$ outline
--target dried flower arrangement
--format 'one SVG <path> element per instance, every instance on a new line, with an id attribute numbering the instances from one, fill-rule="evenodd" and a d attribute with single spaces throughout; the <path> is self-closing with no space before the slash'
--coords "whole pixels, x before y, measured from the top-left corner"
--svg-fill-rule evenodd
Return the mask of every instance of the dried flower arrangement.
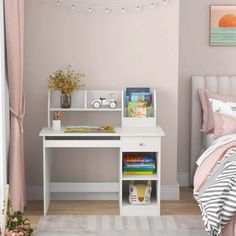
<path id="1" fill-rule="evenodd" d="M 61 70 L 58 70 L 51 75 L 49 75 L 48 84 L 49 89 L 54 90 L 60 91 L 63 94 L 70 94 L 75 91 L 85 86 L 82 84 L 81 83 L 81 78 L 86 76 L 82 73 L 77 73 L 73 70 L 71 65 L 68 65 L 65 71 Z"/>

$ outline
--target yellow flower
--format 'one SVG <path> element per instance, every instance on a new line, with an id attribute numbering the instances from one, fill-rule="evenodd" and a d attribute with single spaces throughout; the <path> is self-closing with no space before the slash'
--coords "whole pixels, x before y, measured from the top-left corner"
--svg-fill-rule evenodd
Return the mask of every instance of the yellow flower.
<path id="1" fill-rule="evenodd" d="M 48 88 L 52 90 L 56 90 L 61 92 L 62 93 L 66 94 L 70 94 L 76 90 L 78 90 L 84 86 L 85 85 L 81 84 L 81 78 L 84 77 L 85 77 L 85 75 L 81 73 L 75 73 L 75 71 L 73 70 L 71 65 L 68 65 L 66 69 L 66 71 L 58 70 L 51 75 L 49 75 L 48 84 Z"/>

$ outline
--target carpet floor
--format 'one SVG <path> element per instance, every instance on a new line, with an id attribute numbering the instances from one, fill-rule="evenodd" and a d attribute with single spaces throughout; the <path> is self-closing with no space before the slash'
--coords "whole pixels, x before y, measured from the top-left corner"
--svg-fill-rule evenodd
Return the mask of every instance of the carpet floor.
<path id="1" fill-rule="evenodd" d="M 48 216 L 44 217 L 41 217 L 37 226 L 35 233 L 36 236 L 71 236 L 75 235 L 86 236 L 153 236 L 205 236 L 208 234 L 204 230 L 202 221 L 200 216 L 171 216 L 149 217 L 133 217 L 111 216 Z"/>

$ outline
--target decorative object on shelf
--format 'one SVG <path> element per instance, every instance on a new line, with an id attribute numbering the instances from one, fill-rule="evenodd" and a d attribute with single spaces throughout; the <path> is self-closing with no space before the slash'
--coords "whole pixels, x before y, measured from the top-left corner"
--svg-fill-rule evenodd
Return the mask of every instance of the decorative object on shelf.
<path id="1" fill-rule="evenodd" d="M 135 184 L 134 181 L 131 181 L 129 184 L 129 203 L 135 205 L 146 205 L 150 204 L 151 200 L 151 194 L 152 190 L 151 181 L 147 181 L 147 184 Z"/>
<path id="2" fill-rule="evenodd" d="M 60 97 L 61 107 L 62 108 L 70 108 L 71 106 L 71 94 L 68 94 L 62 93 Z"/>
<path id="3" fill-rule="evenodd" d="M 113 133 L 115 132 L 115 128 L 111 126 L 71 126 L 67 127 L 64 131 L 66 133 L 71 133 L 75 132 L 82 133 Z"/>
<path id="4" fill-rule="evenodd" d="M 210 6 L 210 45 L 213 46 L 236 46 L 236 5 L 214 5 Z"/>
<path id="5" fill-rule="evenodd" d="M 108 99 L 104 97 L 100 97 L 99 99 L 95 100 L 92 101 L 91 104 L 92 105 L 94 109 L 100 109 L 102 107 L 108 107 L 112 109 L 115 109 L 117 106 L 117 102 L 114 98 L 113 100 L 113 96 L 114 94 L 113 93 L 109 93 L 109 94 L 111 98 L 109 99 Z"/>
<path id="6" fill-rule="evenodd" d="M 78 3 L 73 0 L 70 1 L 66 0 L 41 0 L 45 3 L 49 3 L 51 2 L 57 6 L 55 7 L 68 7 L 72 9 L 73 11 L 84 12 L 91 14 L 95 12 L 99 12 L 107 14 L 115 13 L 119 13 L 122 15 L 129 13 L 135 12 L 139 12 L 145 10 L 152 10 L 158 8 L 162 6 L 166 6 L 169 1 L 170 0 L 154 0 L 146 1 L 143 3 L 138 2 L 133 4 L 111 5 L 112 4 L 107 5 L 95 4 Z"/>
<path id="7" fill-rule="evenodd" d="M 64 108 L 70 108 L 71 106 L 71 94 L 75 91 L 85 86 L 81 83 L 81 78 L 86 76 L 82 73 L 77 73 L 73 70 L 71 65 L 67 65 L 66 71 L 60 70 L 58 70 L 51 75 L 49 77 L 48 82 L 48 86 L 50 90 L 56 90 L 61 92 L 61 107 Z"/>
<path id="8" fill-rule="evenodd" d="M 54 118 L 52 122 L 52 126 L 54 131 L 58 131 L 61 130 L 61 121 L 63 113 L 60 111 L 56 112 L 54 112 Z"/>
<path id="9" fill-rule="evenodd" d="M 6 212 L 6 225 L 2 233 L 2 235 L 11 236 L 29 236 L 33 235 L 33 230 L 30 225 L 30 223 L 27 217 L 25 217 L 23 213 L 19 211 L 13 211 L 12 208 L 10 200 L 7 200 L 7 203 L 5 204 L 3 212 Z M 5 230 L 6 227 L 6 232 Z"/>

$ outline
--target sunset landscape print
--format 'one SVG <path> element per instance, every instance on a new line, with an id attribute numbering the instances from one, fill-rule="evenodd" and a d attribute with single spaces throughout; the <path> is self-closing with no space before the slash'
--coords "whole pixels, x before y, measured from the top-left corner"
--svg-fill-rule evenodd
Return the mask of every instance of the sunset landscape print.
<path id="1" fill-rule="evenodd" d="M 236 6 L 211 6 L 210 27 L 211 27 L 210 32 L 210 44 L 213 46 L 232 46 L 236 45 Z"/>

